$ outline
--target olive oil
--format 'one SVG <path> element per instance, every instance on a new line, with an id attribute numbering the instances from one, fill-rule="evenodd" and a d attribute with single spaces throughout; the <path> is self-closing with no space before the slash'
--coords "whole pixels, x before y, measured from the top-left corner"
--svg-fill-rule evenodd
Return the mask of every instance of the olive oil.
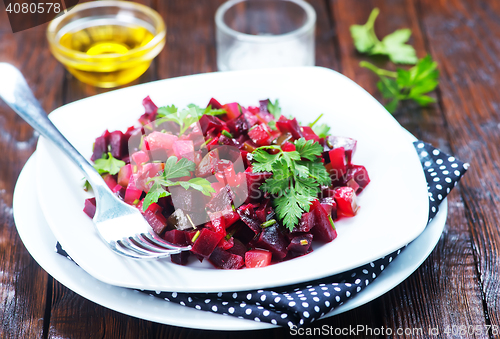
<path id="1" fill-rule="evenodd" d="M 136 79 L 147 70 L 151 62 L 151 58 L 147 57 L 149 51 L 141 48 L 150 42 L 155 35 L 145 25 L 119 22 L 115 19 L 101 19 L 92 21 L 85 21 L 81 24 L 70 27 L 60 35 L 59 44 L 69 50 L 70 55 L 73 62 L 67 66 L 69 72 L 82 81 L 100 87 L 115 87 L 129 82 Z"/>

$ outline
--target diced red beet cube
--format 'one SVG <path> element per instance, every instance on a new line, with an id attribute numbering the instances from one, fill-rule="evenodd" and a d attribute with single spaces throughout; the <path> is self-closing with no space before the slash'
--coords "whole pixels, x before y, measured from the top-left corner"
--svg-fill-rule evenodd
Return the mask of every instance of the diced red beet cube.
<path id="1" fill-rule="evenodd" d="M 211 107 L 213 109 L 222 109 L 222 105 L 214 98 L 211 98 L 207 106 L 207 107 Z"/>
<path id="2" fill-rule="evenodd" d="M 333 220 L 337 219 L 337 205 L 333 197 L 334 196 L 330 197 L 325 197 L 320 199 L 320 202 L 323 207 L 328 214 L 331 215 L 331 216 Z"/>
<path id="3" fill-rule="evenodd" d="M 349 164 L 347 170 L 346 177 L 346 181 L 349 182 L 350 180 L 354 180 L 358 185 L 357 189 L 353 188 L 356 194 L 358 194 L 363 191 L 364 188 L 370 183 L 370 179 L 368 175 L 368 173 L 365 167 L 364 166 Z"/>
<path id="4" fill-rule="evenodd" d="M 208 115 L 202 115 L 202 116 L 199 121 L 199 122 L 203 135 L 207 136 L 207 132 L 211 131 L 216 134 L 217 134 L 223 130 L 223 129 L 227 129 L 227 127 L 226 123 L 217 117 L 216 116 Z"/>
<path id="5" fill-rule="evenodd" d="M 191 251 L 195 254 L 199 255 L 203 258 L 208 258 L 212 253 L 220 241 L 223 237 L 223 235 L 212 231 L 206 228 L 203 228 L 200 233 L 200 234 L 194 243 Z"/>
<path id="6" fill-rule="evenodd" d="M 205 209 L 201 208 L 206 205 L 210 198 L 206 196 L 201 192 L 197 190 L 191 188 L 187 190 L 180 186 L 172 186 L 168 188 L 168 189 L 171 194 L 172 203 L 175 209 L 181 209 L 185 211 L 197 212 Z"/>
<path id="7" fill-rule="evenodd" d="M 322 242 L 330 242 L 337 237 L 337 233 L 333 225 L 330 221 L 329 216 L 325 210 L 321 205 L 318 200 L 314 200 L 312 204 L 311 209 L 314 214 L 315 220 L 316 222 L 314 227 L 311 231 L 311 234 L 313 234 L 314 240 Z"/>
<path id="8" fill-rule="evenodd" d="M 234 224 L 236 221 L 240 220 L 240 218 L 239 214 L 231 209 L 225 209 L 227 210 L 223 210 L 222 213 L 225 223 L 226 229 L 230 226 Z"/>
<path id="9" fill-rule="evenodd" d="M 270 251 L 259 249 L 255 249 L 253 250 L 247 251 L 245 254 L 245 266 L 248 268 L 252 268 L 263 267 L 268 266 L 271 262 L 272 257 L 272 253 Z"/>
<path id="10" fill-rule="evenodd" d="M 153 151 L 158 149 L 162 149 L 166 150 L 172 148 L 172 145 L 178 140 L 178 136 L 167 133 L 164 133 L 156 131 L 151 132 L 151 133 L 144 137 L 144 141 L 148 143 L 149 150 Z"/>
<path id="11" fill-rule="evenodd" d="M 240 115 L 241 114 L 238 103 L 234 102 L 235 103 L 230 103 L 223 105 L 223 109 L 225 109 L 227 113 L 227 117 L 230 119 L 234 119 Z"/>
<path id="12" fill-rule="evenodd" d="M 141 165 L 149 161 L 149 157 L 146 152 L 142 151 L 137 151 L 131 155 L 131 160 L 133 165 Z"/>
<path id="13" fill-rule="evenodd" d="M 219 268 L 226 269 L 237 269 L 241 268 L 244 264 L 244 260 L 241 256 L 230 253 L 226 251 L 219 247 L 216 247 L 210 255 L 209 260 L 213 265 Z"/>
<path id="14" fill-rule="evenodd" d="M 332 149 L 343 147 L 345 151 L 347 163 L 350 164 L 358 142 L 354 139 L 346 137 L 333 136 L 326 137 L 323 155 L 326 163 L 329 163 L 330 159 L 327 153 Z"/>
<path id="15" fill-rule="evenodd" d="M 245 133 L 249 130 L 250 126 L 244 114 L 240 114 L 237 118 L 227 121 L 227 125 L 229 129 L 229 130 L 235 138 L 236 138 Z"/>
<path id="16" fill-rule="evenodd" d="M 302 132 L 306 140 L 314 140 L 315 142 L 319 142 L 320 139 L 316 134 L 311 127 L 307 126 L 302 126 Z"/>
<path id="17" fill-rule="evenodd" d="M 304 234 L 299 234 L 293 237 L 288 247 L 287 246 L 288 251 L 294 252 L 298 254 L 305 254 L 309 249 L 311 245 L 313 239 L 313 235 L 308 233 Z"/>
<path id="18" fill-rule="evenodd" d="M 231 208 L 231 204 L 233 200 L 234 196 L 232 191 L 229 185 L 227 185 L 222 188 L 210 201 L 207 205 L 207 210 L 213 212 L 222 211 Z"/>
<path id="19" fill-rule="evenodd" d="M 300 220 L 298 225 L 292 230 L 292 233 L 303 232 L 309 232 L 313 228 L 315 224 L 315 220 L 314 215 L 312 211 L 304 213 L 303 213 Z"/>
<path id="20" fill-rule="evenodd" d="M 93 152 L 92 157 L 91 155 L 91 160 L 94 161 L 102 158 L 105 153 L 106 155 L 108 151 L 109 137 L 109 133 L 107 129 L 100 137 L 96 138 L 94 145 Z"/>
<path id="21" fill-rule="evenodd" d="M 264 112 L 268 112 L 268 105 L 270 101 L 270 99 L 266 99 L 264 100 L 259 100 L 260 110 L 260 111 Z"/>
<path id="22" fill-rule="evenodd" d="M 354 216 L 356 214 L 359 207 L 357 204 L 357 199 L 356 194 L 351 187 L 339 187 L 335 192 L 334 198 L 337 204 L 337 212 L 339 216 L 343 216 L 350 217 Z"/>
<path id="23" fill-rule="evenodd" d="M 168 242 L 177 245 L 183 246 L 188 245 L 188 240 L 186 237 L 186 232 L 175 229 L 173 229 L 165 232 L 162 237 Z"/>
<path id="24" fill-rule="evenodd" d="M 329 153 L 331 169 L 338 178 L 342 177 L 346 172 L 347 170 L 347 161 L 345 151 L 343 147 L 342 147 L 331 150 Z M 331 171 L 330 174 L 332 174 Z"/>
<path id="25" fill-rule="evenodd" d="M 95 214 L 96 208 L 96 199 L 94 198 L 90 198 L 85 200 L 84 207 L 83 211 L 91 218 L 93 218 Z"/>
<path id="26" fill-rule="evenodd" d="M 142 103 L 145 109 L 145 113 L 139 118 L 139 122 L 143 125 L 147 124 L 152 121 L 155 120 L 157 114 L 157 110 L 158 108 L 153 102 L 148 95 L 143 101 Z"/>
<path id="27" fill-rule="evenodd" d="M 252 204 L 245 204 L 247 205 L 240 206 L 237 210 L 238 213 L 242 221 L 256 234 L 258 234 L 263 229 L 260 227 L 260 223 L 261 224 L 253 208 Z"/>
<path id="28" fill-rule="evenodd" d="M 128 137 L 122 133 L 123 132 L 117 130 L 110 133 L 109 138 L 109 145 L 110 151 L 113 157 L 117 159 L 121 159 L 126 156 L 128 156 Z"/>
<path id="29" fill-rule="evenodd" d="M 254 201 L 259 201 L 263 196 L 263 192 L 259 188 L 266 180 L 272 177 L 272 172 L 261 172 L 257 173 L 249 172 L 245 172 L 246 178 L 247 178 L 248 196 L 249 200 Z"/>
<path id="30" fill-rule="evenodd" d="M 117 181 L 115 180 L 114 176 L 110 174 L 107 174 L 103 176 L 103 179 L 107 185 L 111 190 L 117 185 Z"/>
<path id="31" fill-rule="evenodd" d="M 226 250 L 230 253 L 241 256 L 243 259 L 245 256 L 246 251 L 247 253 L 247 248 L 240 240 L 236 238 L 232 238 L 233 240 L 233 245 L 230 249 Z"/>
<path id="32" fill-rule="evenodd" d="M 163 216 L 162 212 L 162 208 L 156 203 L 152 203 L 144 213 L 144 217 L 148 222 L 153 229 L 158 235 L 162 235 L 165 231 L 167 227 L 167 219 Z"/>
<path id="33" fill-rule="evenodd" d="M 132 174 L 132 165 L 130 164 L 126 164 L 126 165 L 121 167 L 118 174 L 117 181 L 118 184 L 124 187 L 127 187 L 129 183 L 130 178 Z"/>
<path id="34" fill-rule="evenodd" d="M 184 251 L 176 254 L 172 254 L 170 257 L 171 261 L 176 264 L 185 266 L 186 265 L 188 264 L 188 259 L 190 255 L 191 252 L 187 251 Z"/>
<path id="35" fill-rule="evenodd" d="M 253 244 L 256 247 L 266 249 L 272 252 L 275 259 L 280 260 L 286 257 L 288 251 L 287 249 L 289 242 L 287 238 L 283 234 L 277 226 L 277 224 L 270 226 L 263 229 L 257 241 L 254 241 Z"/>
<path id="36" fill-rule="evenodd" d="M 249 130 L 248 135 L 253 142 L 257 145 L 260 146 L 269 145 L 271 140 L 271 134 L 269 128 L 266 124 L 261 124 Z"/>
<path id="37" fill-rule="evenodd" d="M 227 237 L 223 237 L 219 243 L 218 243 L 217 247 L 219 247 L 223 249 L 224 250 L 228 250 L 234 246 L 234 238 L 232 237 L 228 239 L 225 238 Z"/>
<path id="38" fill-rule="evenodd" d="M 304 136 L 296 119 L 297 118 L 289 119 L 281 115 L 276 124 L 277 127 L 281 133 L 290 133 L 294 139 L 298 139 Z"/>
<path id="39" fill-rule="evenodd" d="M 287 141 L 281 145 L 282 150 L 285 152 L 289 152 L 296 151 L 296 148 L 294 144 L 290 142 Z"/>
<path id="40" fill-rule="evenodd" d="M 149 190 L 153 184 L 152 182 L 149 182 L 150 178 L 160 175 L 163 171 L 164 167 L 164 163 L 146 163 L 144 166 L 140 167 L 137 173 L 131 176 L 129 182 L 134 181 L 134 184 L 137 189 L 147 192 L 149 192 Z"/>
<path id="41" fill-rule="evenodd" d="M 242 220 L 238 220 L 236 223 L 227 229 L 227 233 L 232 234 L 235 241 L 237 240 L 246 245 L 256 237 L 256 236 L 255 232 L 246 225 Z"/>
<path id="42" fill-rule="evenodd" d="M 128 186 L 127 187 L 125 194 L 124 201 L 130 204 L 133 204 L 140 199 L 141 196 L 143 191 L 139 189 L 135 186 L 135 181 L 132 176 Z"/>
<path id="43" fill-rule="evenodd" d="M 192 140 L 178 140 L 173 143 L 173 148 L 174 152 L 178 159 L 183 158 L 185 158 L 189 160 L 194 162 L 194 144 Z"/>

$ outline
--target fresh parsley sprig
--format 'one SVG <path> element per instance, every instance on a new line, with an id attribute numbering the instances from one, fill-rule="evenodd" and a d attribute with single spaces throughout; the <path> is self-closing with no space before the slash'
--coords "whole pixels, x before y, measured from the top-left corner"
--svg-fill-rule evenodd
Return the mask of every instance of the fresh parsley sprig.
<path id="1" fill-rule="evenodd" d="M 114 175 L 118 173 L 121 167 L 125 166 L 125 162 L 121 160 L 117 159 L 112 156 L 111 152 L 108 152 L 106 156 L 106 153 L 102 158 L 98 159 L 95 160 L 93 167 L 97 170 L 99 174 L 103 174 L 108 173 L 112 175 Z"/>
<path id="2" fill-rule="evenodd" d="M 211 193 L 216 191 L 211 186 L 209 181 L 203 178 L 193 178 L 188 181 L 171 181 L 174 179 L 189 176 L 191 172 L 195 170 L 195 163 L 187 159 L 183 158 L 179 159 L 175 156 L 171 156 L 166 161 L 163 173 L 160 175 L 152 178 L 148 180 L 148 183 L 152 182 L 153 184 L 149 191 L 146 195 L 143 202 L 143 209 L 145 212 L 151 204 L 158 202 L 159 198 L 170 196 L 170 192 L 166 190 L 169 187 L 175 186 L 179 185 L 185 189 L 192 188 L 201 192 L 205 195 L 210 196 Z"/>
<path id="3" fill-rule="evenodd" d="M 419 60 L 416 65 L 408 70 L 398 68 L 396 72 L 381 69 L 370 63 L 365 61 L 360 62 L 360 66 L 369 69 L 379 76 L 380 80 L 376 85 L 381 92 L 383 97 L 389 101 L 385 106 L 388 111 L 392 113 L 395 111 L 400 101 L 407 100 L 413 100 L 423 107 L 436 101 L 426 94 L 434 90 L 438 84 L 439 71 L 437 69 L 437 63 L 428 55 Z"/>
<path id="4" fill-rule="evenodd" d="M 281 108 L 279 104 L 279 100 L 277 98 L 273 104 L 271 100 L 269 100 L 267 107 L 268 111 L 273 115 L 275 119 L 279 119 L 279 118 L 281 115 Z"/>
<path id="5" fill-rule="evenodd" d="M 316 125 L 317 122 L 322 118 L 324 114 L 322 112 L 315 121 L 309 124 L 309 127 L 311 127 L 315 133 L 319 138 L 325 138 L 330 130 L 330 126 L 329 126 L 325 123 L 319 124 L 321 125 Z"/>
<path id="6" fill-rule="evenodd" d="M 392 62 L 402 64 L 415 64 L 418 60 L 415 49 L 410 45 L 406 44 L 411 35 L 411 29 L 399 29 L 386 36 L 380 41 L 375 34 L 374 25 L 376 19 L 380 12 L 378 8 L 374 8 L 371 13 L 367 22 L 363 25 L 354 25 L 350 26 L 350 30 L 356 49 L 361 53 L 366 53 L 370 55 L 387 55 Z"/>
<path id="7" fill-rule="evenodd" d="M 320 185 L 329 185 L 331 180 L 321 160 L 321 156 L 323 149 L 319 143 L 312 140 L 306 141 L 303 137 L 294 142 L 296 151 L 284 152 L 278 145 L 263 146 L 256 149 L 253 153 L 253 172 L 272 172 L 273 176 L 265 181 L 259 188 L 275 197 L 273 202 L 278 218 L 282 220 L 284 225 L 291 231 L 297 225 L 303 213 L 309 211 L 310 204 L 317 196 L 320 191 Z M 275 154 L 268 153 L 268 150 L 274 150 Z"/>

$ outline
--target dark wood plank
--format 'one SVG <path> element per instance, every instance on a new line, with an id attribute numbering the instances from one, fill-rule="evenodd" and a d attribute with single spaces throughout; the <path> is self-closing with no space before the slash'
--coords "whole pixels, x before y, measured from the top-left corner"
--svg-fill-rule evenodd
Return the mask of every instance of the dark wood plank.
<path id="1" fill-rule="evenodd" d="M 383 326 L 395 330 L 399 328 L 423 328 L 423 335 L 410 335 L 405 337 L 427 337 L 429 328 L 439 328 L 441 331 L 447 327 L 465 325 L 485 325 L 485 320 L 482 305 L 482 296 L 478 281 L 468 224 L 464 214 L 464 205 L 458 187 L 449 197 L 450 210 L 446 229 L 437 247 L 426 262 L 408 279 L 392 291 L 375 301 L 383 318 Z M 364 23 L 373 7 L 378 7 L 382 11 L 376 23 L 376 31 L 380 38 L 399 28 L 411 28 L 413 33 L 410 43 L 415 47 L 420 58 L 430 51 L 427 50 L 425 32 L 421 30 L 416 4 L 412 1 L 376 1 L 352 2 L 340 0 L 331 2 L 339 38 L 341 66 L 344 74 L 351 78 L 380 100 L 381 96 L 375 85 L 378 79 L 373 73 L 359 67 L 360 60 L 368 60 L 373 62 L 373 58 L 359 55 L 355 50 L 349 30 L 350 25 Z M 438 104 L 423 110 L 411 104 L 404 104 L 395 116 L 398 121 L 418 138 L 431 143 L 446 152 L 454 151 L 450 146 L 450 135 L 443 133 L 448 125 Z M 395 69 L 394 65 L 384 58 L 378 58 L 374 61 L 381 67 Z M 357 323 L 363 323 L 366 319 L 356 319 Z M 455 39 L 448 35 L 447 39 Z"/>
<path id="2" fill-rule="evenodd" d="M 0 287 L 0 338 L 31 338 L 43 336 L 45 309 L 46 309 L 48 276 L 31 257 L 23 245 L 17 233 L 12 215 L 12 200 L 15 182 L 22 167 L 35 148 L 37 137 L 31 128 L 8 107 L 1 101 L 0 106 L 0 151 L 2 155 L 0 162 L 0 235 L 1 240 L 0 245 Z M 48 50 L 45 38 L 46 25 L 18 33 L 12 34 L 6 14 L 3 1 L 0 5 L 0 61 L 9 62 L 20 68 L 37 97 L 41 99 L 42 106 L 49 111 L 60 104 L 61 83 L 62 71 L 58 70 L 57 63 Z"/>
<path id="3" fill-rule="evenodd" d="M 499 257 L 500 237 L 498 226 L 500 204 L 497 198 L 500 192 L 497 183 L 500 178 L 500 172 L 498 168 L 500 157 L 497 146 L 500 141 L 498 130 L 500 115 L 498 108 L 500 97 L 496 86 L 500 82 L 499 67 L 500 63 L 498 39 L 500 38 L 500 7 L 497 1 L 452 1 L 446 4 L 437 1 L 420 1 L 419 10 L 432 54 L 441 65 L 442 77 L 440 87 L 443 107 L 452 148 L 455 154 L 470 161 L 471 167 L 461 185 L 467 218 L 472 239 L 472 249 L 480 276 L 479 287 L 483 291 L 488 318 L 492 325 L 500 325 L 500 306 L 498 298 L 500 287 Z"/>

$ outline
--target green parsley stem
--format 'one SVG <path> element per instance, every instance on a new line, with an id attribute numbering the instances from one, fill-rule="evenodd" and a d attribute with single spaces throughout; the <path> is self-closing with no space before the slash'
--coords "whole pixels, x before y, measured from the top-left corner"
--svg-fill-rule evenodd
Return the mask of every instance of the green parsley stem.
<path id="1" fill-rule="evenodd" d="M 222 130 L 221 134 L 229 138 L 233 138 L 233 135 L 229 132 L 226 130 Z"/>
<path id="2" fill-rule="evenodd" d="M 322 112 L 318 117 L 313 123 L 309 124 L 309 127 L 313 127 L 322 117 L 324 115 Z"/>
<path id="3" fill-rule="evenodd" d="M 395 72 L 390 71 L 378 68 L 378 67 L 370 63 L 365 61 L 361 61 L 359 65 L 362 67 L 367 68 L 374 72 L 375 73 L 380 76 L 385 76 L 395 78 L 397 78 L 397 73 Z"/>
<path id="4" fill-rule="evenodd" d="M 264 228 L 271 226 L 277 223 L 278 222 L 274 219 L 272 219 L 270 220 L 265 222 L 261 224 L 261 227 Z"/>

